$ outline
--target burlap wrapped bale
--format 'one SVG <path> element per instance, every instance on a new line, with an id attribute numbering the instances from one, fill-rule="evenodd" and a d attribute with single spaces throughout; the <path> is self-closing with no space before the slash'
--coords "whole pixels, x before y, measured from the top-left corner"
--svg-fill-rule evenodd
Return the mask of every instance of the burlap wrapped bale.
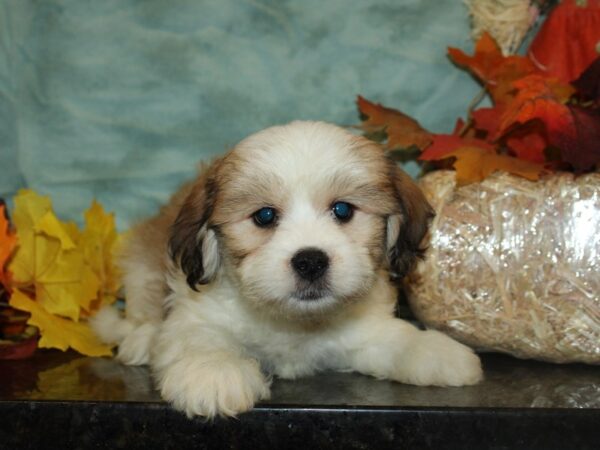
<path id="1" fill-rule="evenodd" d="M 414 313 L 425 325 L 442 330 L 465 343 L 480 349 L 507 352 L 519 357 L 558 362 L 573 362 L 600 363 L 600 174 L 596 173 L 577 177 L 567 173 L 552 175 L 534 182 L 499 172 L 482 182 L 456 188 L 452 171 L 437 171 L 429 174 L 421 180 L 422 187 L 437 213 L 431 229 L 426 257 L 418 266 L 409 284 L 409 299 Z"/>

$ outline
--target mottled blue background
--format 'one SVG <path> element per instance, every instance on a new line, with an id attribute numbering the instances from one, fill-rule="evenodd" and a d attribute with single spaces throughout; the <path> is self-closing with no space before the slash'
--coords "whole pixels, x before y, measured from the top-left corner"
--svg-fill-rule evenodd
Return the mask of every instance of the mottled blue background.
<path id="1" fill-rule="evenodd" d="M 467 13 L 461 1 L 371 0 L 219 0 L 0 0 L 0 196 L 11 197 L 19 187 L 28 186 L 52 197 L 56 210 L 62 218 L 78 220 L 94 196 L 117 215 L 120 228 L 154 211 L 176 186 L 193 174 L 195 163 L 225 150 L 245 136 L 264 127 L 297 119 L 316 119 L 352 125 L 358 120 L 354 102 L 356 94 L 400 108 L 415 117 L 427 127 L 440 132 L 452 130 L 455 118 L 463 113 L 478 88 L 468 75 L 454 68 L 445 56 L 448 44 L 471 50 Z"/>

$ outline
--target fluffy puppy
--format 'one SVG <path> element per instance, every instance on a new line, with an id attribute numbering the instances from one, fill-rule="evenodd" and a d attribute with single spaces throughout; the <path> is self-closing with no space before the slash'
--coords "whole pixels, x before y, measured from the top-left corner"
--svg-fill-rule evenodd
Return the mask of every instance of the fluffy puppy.
<path id="1" fill-rule="evenodd" d="M 332 125 L 318 122 L 297 122 L 269 128 L 246 138 L 231 151 L 202 170 L 196 181 L 181 188 L 159 215 L 133 229 L 122 262 L 127 303 L 126 318 L 120 318 L 114 310 L 105 309 L 94 319 L 94 328 L 104 341 L 119 344 L 118 359 L 127 364 L 149 364 L 163 397 L 189 416 L 233 415 L 250 409 L 257 401 L 268 398 L 271 375 L 289 379 L 312 374 L 319 370 L 355 371 L 381 378 L 419 385 L 457 386 L 477 383 L 483 376 L 478 357 L 467 347 L 436 331 L 422 331 L 393 316 L 397 292 L 392 281 L 403 277 L 421 252 L 419 246 L 433 212 L 418 188 L 375 143 Z"/>

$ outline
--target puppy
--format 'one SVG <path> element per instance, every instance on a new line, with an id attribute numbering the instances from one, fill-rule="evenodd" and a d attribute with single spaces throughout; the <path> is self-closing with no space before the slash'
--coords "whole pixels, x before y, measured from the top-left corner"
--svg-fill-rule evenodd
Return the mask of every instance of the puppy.
<path id="1" fill-rule="evenodd" d="M 295 122 L 263 130 L 243 140 L 234 149 L 202 170 L 196 181 L 183 187 L 155 217 L 133 229 L 122 260 L 127 308 L 124 320 L 113 309 L 102 310 L 92 322 L 97 333 L 104 341 L 119 344 L 118 358 L 127 365 L 149 364 L 163 397 L 189 416 L 232 416 L 252 408 L 257 401 L 268 398 L 271 376 L 293 379 L 324 370 L 351 371 L 417 385 L 457 386 L 475 384 L 483 377 L 479 359 L 469 348 L 436 331 L 422 331 L 394 316 L 396 291 L 392 280 L 401 280 L 421 253 L 420 245 L 432 212 L 422 193 L 377 144 L 329 124 L 318 122 Z"/>

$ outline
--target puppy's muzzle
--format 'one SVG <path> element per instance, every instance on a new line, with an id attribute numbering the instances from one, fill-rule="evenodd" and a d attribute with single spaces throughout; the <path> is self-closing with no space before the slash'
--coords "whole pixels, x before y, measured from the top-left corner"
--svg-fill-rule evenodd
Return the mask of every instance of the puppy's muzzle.
<path id="1" fill-rule="evenodd" d="M 303 279 L 312 282 L 323 276 L 329 267 L 329 258 L 326 253 L 319 249 L 315 248 L 306 248 L 298 251 L 291 259 L 291 264 L 296 273 Z"/>

